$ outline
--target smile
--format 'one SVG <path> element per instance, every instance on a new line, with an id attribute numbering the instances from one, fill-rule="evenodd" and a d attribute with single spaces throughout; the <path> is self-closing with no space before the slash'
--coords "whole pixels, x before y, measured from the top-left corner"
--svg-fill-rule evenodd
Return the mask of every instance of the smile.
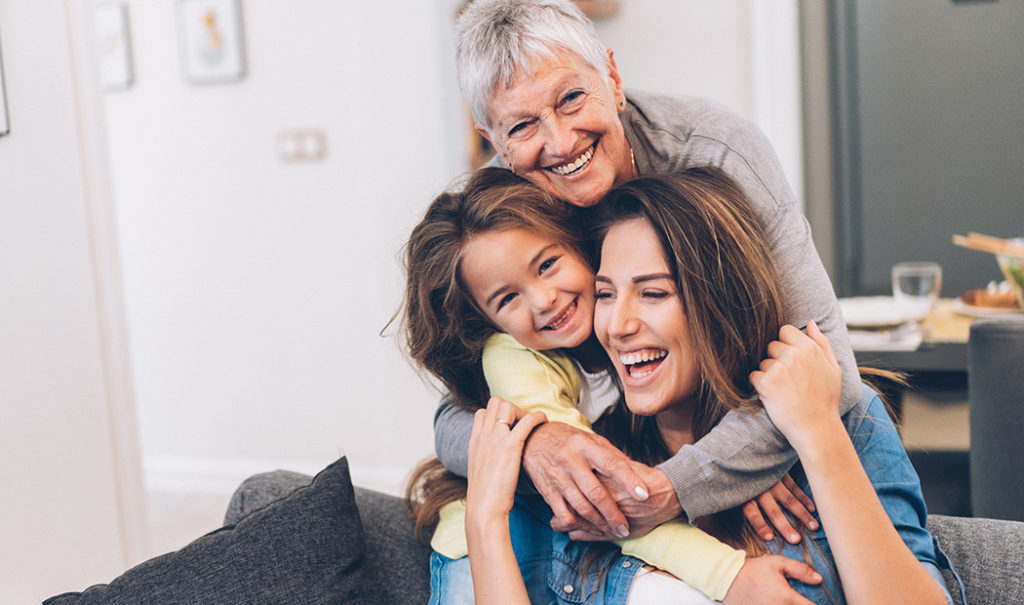
<path id="1" fill-rule="evenodd" d="M 541 328 L 542 331 L 547 330 L 556 331 L 571 319 L 577 308 L 577 300 L 574 299 L 559 315 L 554 318 L 546 325 Z"/>
<path id="2" fill-rule="evenodd" d="M 596 143 L 585 151 L 575 160 L 559 166 L 552 166 L 547 169 L 560 175 L 565 176 L 578 172 L 588 165 L 594 153 L 596 147 Z"/>
<path id="3" fill-rule="evenodd" d="M 620 362 L 624 365 L 627 375 L 634 378 L 641 378 L 651 374 L 668 354 L 667 350 L 661 349 L 643 349 L 645 350 L 631 352 L 626 354 L 620 354 L 619 358 Z"/>

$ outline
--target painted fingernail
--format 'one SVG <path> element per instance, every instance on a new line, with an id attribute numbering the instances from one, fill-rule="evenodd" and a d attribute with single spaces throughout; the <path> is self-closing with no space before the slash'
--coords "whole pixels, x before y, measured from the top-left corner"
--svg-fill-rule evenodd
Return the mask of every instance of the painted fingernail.
<path id="1" fill-rule="evenodd" d="M 790 542 L 794 544 L 798 543 L 800 538 L 797 534 L 791 534 L 788 538 Z"/>
<path id="2" fill-rule="evenodd" d="M 813 520 L 810 520 L 808 524 L 809 529 L 813 530 L 817 530 L 819 526 L 817 522 Z"/>
<path id="3" fill-rule="evenodd" d="M 770 540 L 774 537 L 772 533 L 767 531 L 762 534 L 762 535 L 765 540 Z"/>
<path id="4" fill-rule="evenodd" d="M 615 532 L 618 537 L 623 538 L 628 537 L 629 533 L 628 528 L 624 525 L 620 525 Z"/>
<path id="5" fill-rule="evenodd" d="M 636 495 L 640 501 L 644 501 L 649 498 L 649 493 L 641 486 L 637 486 L 634 491 Z"/>

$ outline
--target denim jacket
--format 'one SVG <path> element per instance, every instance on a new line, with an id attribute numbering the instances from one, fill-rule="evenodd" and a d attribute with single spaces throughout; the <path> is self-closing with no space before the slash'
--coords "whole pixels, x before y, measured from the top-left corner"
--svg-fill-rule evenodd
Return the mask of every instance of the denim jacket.
<path id="1" fill-rule="evenodd" d="M 644 563 L 636 558 L 623 555 L 607 544 L 570 541 L 567 535 L 551 531 L 549 524 L 552 513 L 539 497 L 519 495 L 510 515 L 510 527 L 514 550 L 533 604 L 566 604 L 609 605 L 626 603 L 632 582 Z M 913 554 L 943 584 L 939 569 L 949 569 L 958 585 L 954 587 L 963 596 L 963 586 L 938 544 L 925 528 L 926 510 L 919 479 L 882 402 L 876 393 L 865 385 L 857 405 L 842 418 L 866 472 L 894 526 Z M 791 580 L 792 587 L 811 601 L 825 605 L 845 603 L 842 587 L 819 519 L 819 530 L 804 533 L 809 542 L 810 562 L 823 577 L 822 585 L 814 587 Z M 454 561 L 435 553 L 432 562 L 432 603 L 455 604 L 473 602 L 468 562 L 465 558 Z M 770 552 L 805 561 L 803 544 L 793 545 L 778 538 L 768 544 Z M 798 485 L 814 498 L 799 464 L 790 474 Z"/>

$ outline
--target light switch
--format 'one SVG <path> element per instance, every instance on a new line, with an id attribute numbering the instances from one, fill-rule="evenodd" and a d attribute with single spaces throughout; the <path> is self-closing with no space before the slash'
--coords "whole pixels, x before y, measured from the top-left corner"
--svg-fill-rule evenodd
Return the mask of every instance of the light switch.
<path id="1" fill-rule="evenodd" d="M 300 130 L 288 130 L 280 132 L 277 138 L 277 150 L 279 159 L 284 163 L 301 162 L 320 162 L 327 156 L 327 136 L 324 130 L 318 129 L 302 129 Z"/>

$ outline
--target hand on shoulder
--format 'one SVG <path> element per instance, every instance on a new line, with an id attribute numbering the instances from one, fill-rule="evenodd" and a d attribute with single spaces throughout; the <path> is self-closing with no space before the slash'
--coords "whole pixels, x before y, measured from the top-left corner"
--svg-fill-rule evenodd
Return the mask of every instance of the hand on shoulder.
<path id="1" fill-rule="evenodd" d="M 812 440 L 819 431 L 834 428 L 836 423 L 841 426 L 838 410 L 841 386 L 841 370 L 828 340 L 813 321 L 808 324 L 806 334 L 790 324 L 780 328 L 779 339 L 769 344 L 767 358 L 761 362 L 759 369 L 750 374 L 751 385 L 756 389 L 771 420 L 799 452 L 801 443 Z"/>

